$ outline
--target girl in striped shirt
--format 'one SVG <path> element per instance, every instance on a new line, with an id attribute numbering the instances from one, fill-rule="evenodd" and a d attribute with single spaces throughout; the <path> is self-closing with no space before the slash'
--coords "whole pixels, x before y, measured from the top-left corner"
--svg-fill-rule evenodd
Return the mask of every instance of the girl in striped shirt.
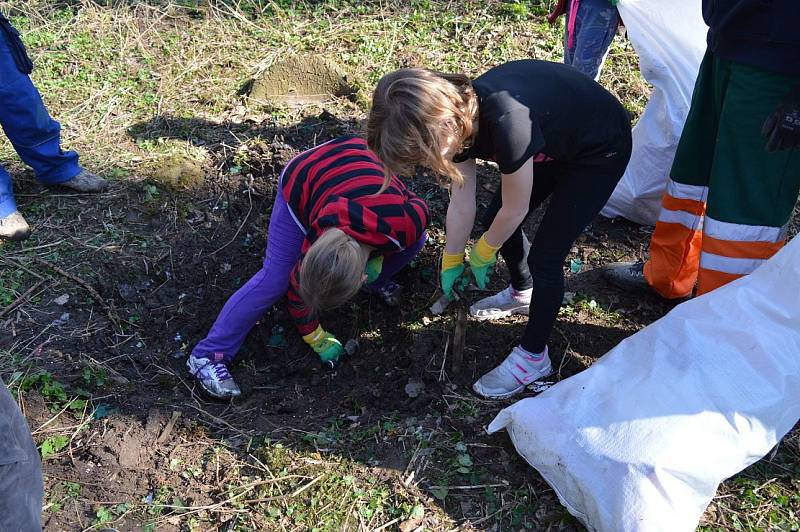
<path id="1" fill-rule="evenodd" d="M 424 244 L 430 215 L 426 203 L 416 196 L 395 176 L 386 174 L 383 165 L 368 148 L 364 140 L 354 136 L 343 136 L 304 152 L 294 158 L 283 170 L 268 230 L 268 240 L 263 267 L 228 300 L 208 334 L 191 352 L 187 365 L 203 390 L 215 398 L 224 399 L 238 397 L 242 393 L 227 369 L 256 321 L 286 293 L 289 310 L 303 339 L 319 356 L 324 365 L 334 367 L 343 352 L 342 343 L 322 328 L 317 318 L 317 311 L 338 306 L 354 295 L 362 286 L 391 305 L 396 304 L 400 288 L 391 278 L 420 251 Z"/>

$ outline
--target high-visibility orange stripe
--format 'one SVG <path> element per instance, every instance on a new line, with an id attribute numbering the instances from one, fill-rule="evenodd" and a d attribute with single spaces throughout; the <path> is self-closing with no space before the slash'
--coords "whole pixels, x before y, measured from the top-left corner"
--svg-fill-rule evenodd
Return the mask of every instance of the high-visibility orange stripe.
<path id="1" fill-rule="evenodd" d="M 697 278 L 702 237 L 702 232 L 688 229 L 680 224 L 663 222 L 659 221 L 651 238 L 650 247 L 650 260 L 645 264 L 644 271 L 645 278 L 653 289 L 666 298 L 680 298 L 691 294 Z"/>
<path id="2" fill-rule="evenodd" d="M 714 254 L 734 258 L 763 259 L 767 259 L 771 257 L 781 249 L 785 243 L 784 241 L 776 242 L 757 242 L 735 241 L 723 240 L 704 235 L 702 243 L 702 250 Z"/>
<path id="3" fill-rule="evenodd" d="M 689 199 L 684 199 L 676 198 L 665 193 L 662 198 L 662 208 L 664 208 L 675 211 L 682 211 L 697 215 L 703 215 L 706 207 L 705 203 Z"/>
<path id="4" fill-rule="evenodd" d="M 700 268 L 698 275 L 698 285 L 696 295 L 699 296 L 714 290 L 739 278 L 743 277 L 743 275 L 726 273 L 708 269 Z"/>

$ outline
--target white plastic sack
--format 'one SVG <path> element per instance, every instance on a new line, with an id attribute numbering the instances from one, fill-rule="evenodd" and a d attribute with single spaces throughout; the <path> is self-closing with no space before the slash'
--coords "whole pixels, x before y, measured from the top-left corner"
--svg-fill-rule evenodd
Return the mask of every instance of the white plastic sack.
<path id="1" fill-rule="evenodd" d="M 629 166 L 601 214 L 610 218 L 619 216 L 644 225 L 655 225 L 659 212 L 662 196 L 678 142 L 690 105 L 693 88 L 706 45 L 707 27 L 703 21 L 701 11 L 701 0 L 619 0 L 618 8 L 631 42 L 639 57 L 640 69 L 645 79 L 654 87 L 649 101 L 633 130 L 633 150 Z"/>
<path id="2" fill-rule="evenodd" d="M 536 469 L 555 490 L 564 506 L 592 531 L 693 531 L 721 481 L 762 458 L 800 419 L 800 237 L 796 239 L 749 276 L 674 308 L 668 315 L 622 342 L 588 369 L 561 382 L 536 397 L 524 399 L 501 411 L 488 428 L 491 433 L 506 427 L 518 452 Z"/>

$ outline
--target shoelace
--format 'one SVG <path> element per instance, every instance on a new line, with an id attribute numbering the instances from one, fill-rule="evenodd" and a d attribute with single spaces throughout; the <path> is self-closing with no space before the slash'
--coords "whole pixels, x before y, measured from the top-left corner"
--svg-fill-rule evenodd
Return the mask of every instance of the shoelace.
<path id="1" fill-rule="evenodd" d="M 227 368 L 224 364 L 218 363 L 210 363 L 211 370 L 214 374 L 219 380 L 227 380 L 231 378 L 231 376 Z"/>

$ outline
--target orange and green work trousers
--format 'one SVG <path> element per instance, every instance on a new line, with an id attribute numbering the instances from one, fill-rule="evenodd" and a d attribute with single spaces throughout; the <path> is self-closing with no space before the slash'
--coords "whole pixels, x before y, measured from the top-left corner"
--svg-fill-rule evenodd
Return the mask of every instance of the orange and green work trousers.
<path id="1" fill-rule="evenodd" d="M 800 77 L 780 75 L 722 59 L 707 51 L 701 65 L 693 94 L 690 110 L 679 142 L 657 224 L 650 243 L 650 258 L 644 266 L 644 275 L 650 286 L 666 299 L 690 296 L 697 283 L 697 295 L 701 295 L 752 272 L 785 244 L 786 228 L 800 191 L 800 150 L 789 150 L 767 153 L 761 131 L 763 124 L 779 102 L 800 81 Z"/>

